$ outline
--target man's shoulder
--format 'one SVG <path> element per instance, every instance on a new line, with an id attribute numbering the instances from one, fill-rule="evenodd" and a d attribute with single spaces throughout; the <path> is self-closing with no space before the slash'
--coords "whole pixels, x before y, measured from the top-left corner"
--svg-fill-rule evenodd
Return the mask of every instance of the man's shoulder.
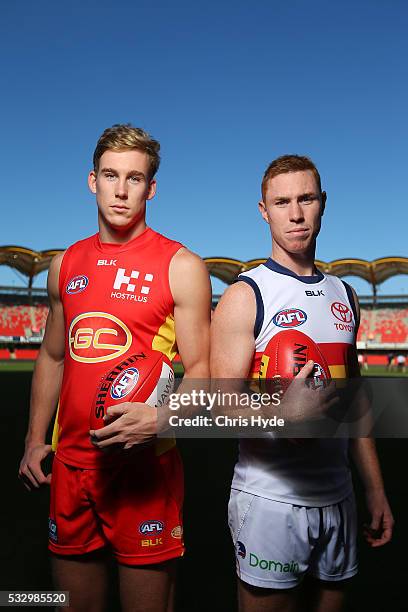
<path id="1" fill-rule="evenodd" d="M 255 303 L 255 295 L 253 287 L 242 277 L 238 276 L 234 283 L 229 286 L 225 291 L 220 300 L 224 305 L 228 303 L 232 305 L 239 310 L 246 307 L 251 303 Z"/>
<path id="2" fill-rule="evenodd" d="M 175 277 L 183 285 L 187 284 L 187 285 L 191 290 L 191 284 L 195 279 L 200 283 L 202 281 L 209 282 L 209 275 L 207 267 L 202 258 L 179 243 L 173 243 L 180 248 L 174 248 L 174 254 L 171 259 L 170 266 L 170 274 L 171 282 L 175 280 Z"/>

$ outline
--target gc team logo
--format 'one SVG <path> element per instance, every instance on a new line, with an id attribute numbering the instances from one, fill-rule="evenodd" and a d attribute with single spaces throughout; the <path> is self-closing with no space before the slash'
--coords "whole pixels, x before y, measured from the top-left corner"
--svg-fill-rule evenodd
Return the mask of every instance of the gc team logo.
<path id="1" fill-rule="evenodd" d="M 236 551 L 237 555 L 245 559 L 246 555 L 246 548 L 245 546 L 242 542 L 238 541 L 236 543 Z"/>
<path id="2" fill-rule="evenodd" d="M 119 319 L 113 315 L 102 312 L 88 312 L 81 314 L 74 318 L 70 325 L 68 333 L 68 339 L 70 355 L 75 361 L 86 363 L 99 363 L 117 358 L 124 354 L 129 348 L 132 342 L 132 336 L 130 331 L 126 325 Z"/>
<path id="3" fill-rule="evenodd" d="M 352 320 L 352 313 L 350 309 L 344 304 L 339 302 L 335 302 L 331 304 L 331 311 L 335 318 L 344 323 L 350 323 Z"/>
<path id="4" fill-rule="evenodd" d="M 282 310 L 276 313 L 273 318 L 273 323 L 277 326 L 284 328 L 292 328 L 297 327 L 301 325 L 306 322 L 307 318 L 307 314 L 303 310 L 295 308 L 291 308 Z"/>
<path id="5" fill-rule="evenodd" d="M 76 294 L 81 292 L 85 290 L 89 283 L 89 279 L 84 275 L 79 275 L 72 278 L 68 283 L 66 287 L 66 294 Z"/>
<path id="6" fill-rule="evenodd" d="M 172 537 L 176 539 L 181 539 L 183 534 L 183 527 L 180 525 L 178 525 L 172 529 L 171 533 L 171 537 Z"/>
<path id="7" fill-rule="evenodd" d="M 137 368 L 131 367 L 122 372 L 116 377 L 111 386 L 110 393 L 112 399 L 121 399 L 125 397 L 133 390 L 137 383 L 139 379 L 139 372 Z"/>

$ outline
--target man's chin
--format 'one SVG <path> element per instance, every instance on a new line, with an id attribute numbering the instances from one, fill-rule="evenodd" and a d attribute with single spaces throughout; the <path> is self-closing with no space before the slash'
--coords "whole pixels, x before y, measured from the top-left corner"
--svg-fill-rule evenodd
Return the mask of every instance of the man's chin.
<path id="1" fill-rule="evenodd" d="M 297 241 L 289 244 L 286 249 L 288 252 L 294 255 L 300 255 L 304 254 L 305 255 L 309 253 L 312 249 L 313 245 L 308 241 Z"/>
<path id="2" fill-rule="evenodd" d="M 113 218 L 109 218 L 108 217 L 107 222 L 111 228 L 120 233 L 121 232 L 126 232 L 130 229 L 136 224 L 137 220 L 121 219 Z"/>

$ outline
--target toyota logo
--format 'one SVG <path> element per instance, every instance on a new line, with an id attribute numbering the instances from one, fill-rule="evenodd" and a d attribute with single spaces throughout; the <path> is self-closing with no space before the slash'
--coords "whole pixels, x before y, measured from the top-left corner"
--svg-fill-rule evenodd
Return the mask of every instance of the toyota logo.
<path id="1" fill-rule="evenodd" d="M 331 311 L 335 318 L 345 323 L 350 323 L 352 320 L 352 313 L 350 309 L 345 304 L 338 302 L 334 302 L 331 306 Z"/>

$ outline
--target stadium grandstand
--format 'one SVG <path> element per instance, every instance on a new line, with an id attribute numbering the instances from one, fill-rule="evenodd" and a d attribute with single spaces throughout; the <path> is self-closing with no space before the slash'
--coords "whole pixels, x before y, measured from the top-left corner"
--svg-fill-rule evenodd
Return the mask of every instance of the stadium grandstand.
<path id="1" fill-rule="evenodd" d="M 378 285 L 398 274 L 408 274 L 408 258 L 400 257 L 385 257 L 370 262 L 359 259 L 341 259 L 330 262 L 316 261 L 316 266 L 323 272 L 342 277 L 359 276 L 371 285 L 372 291 L 371 295 L 359 295 L 361 310 L 361 321 L 358 336 L 357 348 L 370 365 L 387 365 L 392 357 L 408 354 L 408 297 L 401 295 L 378 295 Z M 43 336 L 48 309 L 46 289 L 33 287 L 33 281 L 38 274 L 48 269 L 53 256 L 62 250 L 56 249 L 37 252 L 27 248 L 16 246 L 2 246 L 0 250 L 0 264 L 15 269 L 27 280 L 26 285 L 20 287 L 0 286 L 0 360 L 17 359 L 35 360 Z M 262 263 L 266 259 L 256 259 L 245 262 L 228 258 L 213 257 L 205 259 L 210 275 L 230 285 L 238 274 Z M 220 295 L 213 295 L 213 307 L 217 302 Z"/>

